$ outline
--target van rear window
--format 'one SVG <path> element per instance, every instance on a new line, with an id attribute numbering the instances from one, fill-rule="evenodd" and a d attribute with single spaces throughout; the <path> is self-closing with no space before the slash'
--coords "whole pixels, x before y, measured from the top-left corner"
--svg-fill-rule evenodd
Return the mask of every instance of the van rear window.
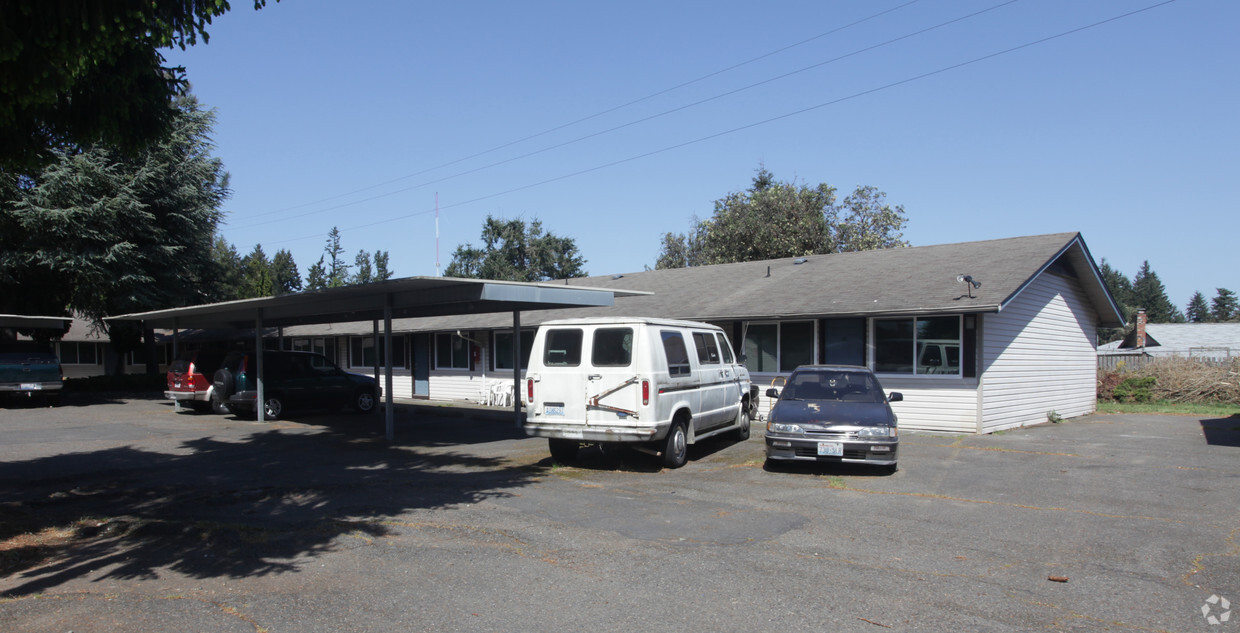
<path id="1" fill-rule="evenodd" d="M 622 367 L 631 365 L 632 355 L 633 333 L 632 328 L 600 328 L 594 331 L 592 351 L 592 364 L 596 367 Z"/>
<path id="2" fill-rule="evenodd" d="M 552 329 L 547 331 L 543 364 L 549 366 L 580 366 L 583 333 L 582 329 Z"/>

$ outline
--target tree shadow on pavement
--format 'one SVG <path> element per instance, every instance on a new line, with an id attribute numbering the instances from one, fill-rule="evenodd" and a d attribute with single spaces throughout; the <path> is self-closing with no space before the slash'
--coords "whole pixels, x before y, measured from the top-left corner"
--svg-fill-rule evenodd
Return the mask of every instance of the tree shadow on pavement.
<path id="1" fill-rule="evenodd" d="M 236 442 L 205 438 L 185 442 L 172 454 L 128 447 L 59 455 L 0 465 L 0 595 L 21 596 L 42 592 L 79 577 L 123 579 L 154 578 L 165 568 L 195 578 L 258 576 L 296 570 L 305 560 L 336 549 L 342 536 L 382 537 L 390 532 L 384 521 L 411 511 L 468 503 L 511 494 L 507 490 L 527 484 L 542 471 L 498 456 L 471 455 L 467 447 L 443 448 L 453 437 L 488 435 L 493 441 L 513 436 L 503 425 L 453 425 L 455 429 L 437 431 L 432 441 L 421 444 L 405 425 L 400 435 L 411 439 L 389 446 L 382 438 L 382 425 L 356 423 L 359 418 L 291 432 L 283 429 L 263 430 Z"/>

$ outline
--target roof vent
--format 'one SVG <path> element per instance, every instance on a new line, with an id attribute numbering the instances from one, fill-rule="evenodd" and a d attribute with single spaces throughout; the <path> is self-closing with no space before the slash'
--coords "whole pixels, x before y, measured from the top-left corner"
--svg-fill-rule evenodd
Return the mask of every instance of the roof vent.
<path id="1" fill-rule="evenodd" d="M 612 281 L 613 280 L 617 280 L 622 278 L 625 276 L 622 274 L 615 274 L 611 276 Z"/>
<path id="2" fill-rule="evenodd" d="M 800 257 L 802 258 L 797 258 L 793 260 L 794 265 L 800 265 L 805 263 L 809 260 L 808 259 L 804 257 Z"/>

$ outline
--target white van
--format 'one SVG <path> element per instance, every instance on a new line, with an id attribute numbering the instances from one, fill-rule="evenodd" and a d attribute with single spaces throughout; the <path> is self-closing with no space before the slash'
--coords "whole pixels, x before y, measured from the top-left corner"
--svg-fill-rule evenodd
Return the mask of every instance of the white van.
<path id="1" fill-rule="evenodd" d="M 632 443 L 660 454 L 664 466 L 676 468 L 685 464 L 688 444 L 729 431 L 742 440 L 749 437 L 750 417 L 758 399 L 751 391 L 749 372 L 732 351 L 731 344 L 721 328 L 704 323 L 662 319 L 601 317 L 550 321 L 541 325 L 535 334 L 523 395 L 527 413 L 525 429 L 528 435 L 548 438 L 552 458 L 563 463 L 573 460 L 583 443 Z"/>

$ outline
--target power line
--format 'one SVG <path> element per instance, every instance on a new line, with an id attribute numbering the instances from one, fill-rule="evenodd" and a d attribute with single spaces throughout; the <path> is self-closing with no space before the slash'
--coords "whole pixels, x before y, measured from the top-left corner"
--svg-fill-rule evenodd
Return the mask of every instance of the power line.
<path id="1" fill-rule="evenodd" d="M 853 27 L 878 18 L 916 3 L 921 0 L 909 0 L 901 4 L 866 17 L 730 66 L 603 110 L 595 113 L 473 154 L 418 171 L 344 193 L 271 211 L 254 214 L 250 217 L 261 217 L 315 205 L 364 192 L 461 163 L 476 158 L 582 123 L 703 81 Z M 398 193 L 410 189 L 403 189 L 392 193 Z M 369 198 L 360 202 L 372 200 L 378 198 Z"/>
<path id="2" fill-rule="evenodd" d="M 627 128 L 759 87 L 890 45 L 987 13 L 1021 0 L 1007 0 L 996 5 L 927 27 L 823 61 L 667 110 L 582 136 L 471 169 L 370 197 L 291 216 L 296 219 L 369 202 L 500 166 Z M 291 219 L 287 217 L 239 225 L 233 228 L 250 228 Z"/>
<path id="3" fill-rule="evenodd" d="M 1174 3 L 1178 0 L 1165 0 L 1160 2 L 1086 25 L 968 60 L 821 103 L 741 126 L 647 152 L 529 184 L 439 207 L 441 209 L 463 206 L 560 181 L 642 159 L 800 115 L 959 69 L 1101 26 Z M 374 227 L 434 212 L 430 210 L 407 214 L 365 224 L 344 228 L 342 232 Z M 277 244 L 322 237 L 317 234 L 272 242 Z"/>

